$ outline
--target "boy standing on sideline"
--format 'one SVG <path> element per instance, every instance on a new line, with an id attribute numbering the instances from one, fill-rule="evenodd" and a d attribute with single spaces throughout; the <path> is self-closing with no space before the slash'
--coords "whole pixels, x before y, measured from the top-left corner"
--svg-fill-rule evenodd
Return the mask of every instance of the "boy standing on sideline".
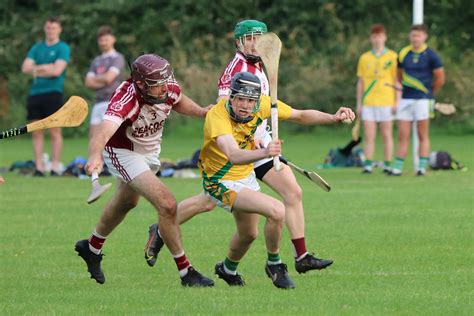
<path id="1" fill-rule="evenodd" d="M 101 54 L 93 59 L 85 79 L 85 86 L 96 91 L 96 100 L 91 113 L 89 133 L 90 140 L 102 121 L 107 108 L 108 102 L 110 98 L 122 81 L 122 77 L 125 63 L 123 55 L 116 51 L 114 47 L 116 39 L 110 26 L 102 26 L 98 29 L 97 36 L 97 41 Z"/>
<path id="2" fill-rule="evenodd" d="M 384 152 L 384 173 L 389 173 L 393 152 L 393 137 L 392 133 L 393 127 L 392 123 L 394 114 L 400 99 L 400 94 L 398 86 L 397 71 L 397 54 L 392 50 L 386 48 L 385 43 L 387 39 L 385 27 L 381 24 L 376 24 L 371 27 L 370 38 L 372 49 L 362 54 L 359 60 L 357 68 L 357 75 L 358 79 L 356 92 L 357 104 L 357 114 L 363 122 L 364 136 L 364 153 L 365 157 L 363 173 L 369 174 L 372 173 L 377 127 L 379 123 Z"/>
<path id="3" fill-rule="evenodd" d="M 427 46 L 426 42 L 428 35 L 426 26 L 421 24 L 411 26 L 409 35 L 410 45 L 401 50 L 398 57 L 398 75 L 403 87 L 402 98 L 398 108 L 396 117 L 398 122 L 398 142 L 396 156 L 392 170 L 391 175 L 399 177 L 402 173 L 404 161 L 407 154 L 411 132 L 412 122 L 416 122 L 419 142 L 419 152 L 412 155 L 419 155 L 419 163 L 418 170 L 415 171 L 418 176 L 424 176 L 428 162 L 430 149 L 429 128 L 430 111 L 434 105 L 434 96 L 441 88 L 444 84 L 445 80 L 445 74 L 441 59 L 436 52 Z"/>
<path id="4" fill-rule="evenodd" d="M 60 20 L 55 17 L 49 17 L 44 24 L 45 41 L 34 44 L 29 51 L 22 65 L 22 72 L 31 75 L 33 79 L 27 102 L 27 120 L 32 121 L 36 121 L 44 118 L 56 112 L 64 103 L 64 83 L 67 65 L 70 58 L 70 50 L 68 45 L 59 39 L 62 31 Z M 63 143 L 61 128 L 50 128 L 50 132 L 52 152 L 52 162 L 51 175 L 54 176 L 60 174 L 60 159 Z M 37 130 L 32 133 L 32 139 L 35 163 L 35 169 L 34 176 L 44 176 L 43 154 L 44 142 L 44 130 Z"/>

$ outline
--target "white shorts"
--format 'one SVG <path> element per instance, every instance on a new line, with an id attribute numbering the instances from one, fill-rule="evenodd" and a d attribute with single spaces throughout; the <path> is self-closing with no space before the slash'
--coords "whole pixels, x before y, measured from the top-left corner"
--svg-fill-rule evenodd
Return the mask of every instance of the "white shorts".
<path id="1" fill-rule="evenodd" d="M 100 102 L 95 104 L 92 109 L 90 120 L 90 125 L 99 125 L 103 122 L 103 117 L 107 109 L 108 103 L 109 102 L 103 101 L 105 102 Z"/>
<path id="2" fill-rule="evenodd" d="M 361 119 L 364 121 L 373 121 L 378 122 L 393 121 L 392 106 L 363 106 L 362 109 L 361 115 Z"/>
<path id="3" fill-rule="evenodd" d="M 254 171 L 248 177 L 243 179 L 237 180 L 212 180 L 208 178 L 203 180 L 203 186 L 205 194 L 210 197 L 211 200 L 219 206 L 230 212 L 231 212 L 237 195 L 241 190 L 245 188 L 250 189 L 256 191 L 260 191 L 260 187 L 256 179 Z"/>
<path id="4" fill-rule="evenodd" d="M 401 99 L 400 103 L 398 107 L 396 116 L 397 120 L 406 121 L 418 121 L 425 120 L 429 119 L 430 103 L 433 101 L 430 99 Z"/>
<path id="5" fill-rule="evenodd" d="M 271 142 L 272 138 L 270 132 L 265 130 L 266 131 L 261 132 L 259 138 L 260 136 L 260 141 L 262 142 L 265 147 Z M 271 157 L 269 158 L 264 158 L 260 160 L 254 162 L 253 165 L 254 169 L 268 162 L 273 160 L 273 158 Z"/>
<path id="6" fill-rule="evenodd" d="M 112 175 L 122 180 L 127 183 L 131 181 L 143 172 L 150 170 L 154 173 L 158 172 L 161 164 L 156 153 L 143 155 L 126 149 L 115 148 L 106 146 L 103 152 L 104 161 Z"/>

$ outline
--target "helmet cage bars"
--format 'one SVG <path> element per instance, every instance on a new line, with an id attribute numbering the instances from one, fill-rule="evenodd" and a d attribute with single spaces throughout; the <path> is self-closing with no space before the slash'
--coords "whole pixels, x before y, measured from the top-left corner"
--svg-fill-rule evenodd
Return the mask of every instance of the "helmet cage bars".
<path id="1" fill-rule="evenodd" d="M 260 81 L 257 76 L 247 72 L 236 73 L 232 79 L 230 89 L 230 97 L 226 104 L 227 109 L 230 115 L 233 120 L 239 123 L 246 123 L 252 120 L 254 116 L 245 117 L 245 118 L 238 115 L 233 111 L 232 107 L 231 102 L 235 97 L 247 99 L 256 101 L 252 111 L 253 114 L 257 112 L 260 108 L 260 104 L 261 88 Z"/>
<path id="2" fill-rule="evenodd" d="M 247 60 L 248 62 L 252 63 L 256 63 L 261 61 L 261 57 L 251 54 L 245 53 L 244 48 L 245 42 L 248 35 L 252 41 L 256 35 L 261 35 L 267 33 L 268 31 L 266 24 L 260 21 L 254 20 L 245 20 L 238 23 L 235 27 L 234 32 L 234 36 L 237 41 L 236 46 L 237 50 L 241 52 Z"/>
<path id="3" fill-rule="evenodd" d="M 147 54 L 139 57 L 132 63 L 132 72 L 131 74 L 133 83 L 136 90 L 145 101 L 151 104 L 158 104 L 166 102 L 168 96 L 168 92 L 165 93 L 165 96 L 160 98 L 150 94 L 151 88 L 156 86 L 160 86 L 172 81 L 174 77 L 172 68 L 168 62 L 163 58 L 154 54 Z M 144 84 L 144 88 L 140 88 L 137 82 Z"/>
<path id="4" fill-rule="evenodd" d="M 261 88 L 260 83 L 244 79 L 239 78 L 235 80 L 240 84 L 239 89 L 234 89 L 233 90 L 231 85 L 231 90 L 230 97 L 232 98 L 237 96 L 238 97 L 251 99 L 255 100 L 259 100 L 259 99 L 261 95 Z"/>
<path id="5" fill-rule="evenodd" d="M 261 35 L 265 33 L 261 32 L 257 31 L 258 32 L 251 32 L 243 35 L 238 39 L 239 43 L 240 44 L 236 45 L 238 50 L 243 54 L 247 61 L 253 64 L 254 64 L 261 61 L 261 57 L 250 53 L 245 53 L 244 47 L 245 43 L 247 37 L 250 36 L 253 42 L 255 35 Z"/>

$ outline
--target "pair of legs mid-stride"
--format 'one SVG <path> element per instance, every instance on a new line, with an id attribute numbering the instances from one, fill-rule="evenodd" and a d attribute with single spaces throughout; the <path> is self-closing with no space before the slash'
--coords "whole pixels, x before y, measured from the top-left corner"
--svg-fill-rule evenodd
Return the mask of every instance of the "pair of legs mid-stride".
<path id="1" fill-rule="evenodd" d="M 133 160 L 129 159 L 129 163 L 132 167 L 128 170 L 126 165 L 116 169 L 116 165 L 121 163 L 121 154 L 125 157 L 133 153 L 123 154 L 126 150 L 117 150 L 113 154 L 114 164 L 106 161 L 112 174 L 118 178 L 117 188 L 111 200 L 107 203 L 101 216 L 92 234 L 88 240 L 81 240 L 76 243 L 75 249 L 86 263 L 90 276 L 102 285 L 105 281 L 105 276 L 101 267 L 103 245 L 107 238 L 112 232 L 125 218 L 129 211 L 136 206 L 141 195 L 153 205 L 157 212 L 160 225 L 159 229 L 163 240 L 173 257 L 178 269 L 182 285 L 187 286 L 212 286 L 214 281 L 202 275 L 192 267 L 185 254 L 182 246 L 180 229 L 177 221 L 176 212 L 177 208 L 176 201 L 171 191 L 156 177 L 154 172 L 138 157 L 136 161 L 139 167 L 142 162 L 142 169 L 135 167 Z"/>
<path id="2" fill-rule="evenodd" d="M 289 231 L 292 243 L 295 260 L 295 268 L 298 273 L 304 273 L 311 270 L 322 270 L 330 265 L 334 262 L 329 259 L 319 259 L 306 250 L 305 237 L 305 232 L 304 213 L 302 201 L 302 191 L 291 169 L 285 165 L 283 169 L 277 172 L 273 167 L 273 161 L 271 160 L 255 169 L 256 176 L 268 185 L 282 197 L 284 208 L 285 224 Z M 183 224 L 196 215 L 205 212 L 213 210 L 216 206 L 206 194 L 202 193 L 186 199 L 178 204 L 177 213 L 177 219 L 179 224 Z M 149 238 L 145 248 L 145 258 L 149 266 L 154 266 L 163 243 L 160 237 L 157 224 L 152 224 L 149 229 Z"/>

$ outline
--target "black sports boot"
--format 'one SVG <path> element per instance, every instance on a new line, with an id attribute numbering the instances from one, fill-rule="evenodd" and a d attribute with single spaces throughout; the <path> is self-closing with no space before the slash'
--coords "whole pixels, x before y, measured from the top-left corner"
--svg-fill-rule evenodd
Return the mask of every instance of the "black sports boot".
<path id="1" fill-rule="evenodd" d="M 89 244 L 88 240 L 80 240 L 75 244 L 75 249 L 79 256 L 86 262 L 91 278 L 95 279 L 97 282 L 101 284 L 105 283 L 105 276 L 101 269 L 100 263 L 104 254 L 95 255 L 89 248 Z"/>
<path id="2" fill-rule="evenodd" d="M 308 253 L 304 258 L 298 261 L 295 261 L 295 268 L 298 273 L 305 273 L 310 270 L 316 270 L 314 269 L 320 270 L 325 268 L 329 266 L 333 263 L 333 260 L 327 259 L 321 259 L 317 258 L 312 254 Z"/>
<path id="3" fill-rule="evenodd" d="M 279 288 L 286 289 L 291 289 L 295 288 L 295 286 L 288 274 L 287 267 L 287 265 L 283 263 L 279 263 L 281 264 L 274 265 L 270 265 L 266 264 L 265 269 L 265 270 L 267 274 L 272 280 L 274 285 Z"/>
<path id="4" fill-rule="evenodd" d="M 225 272 L 224 268 L 224 264 L 225 263 L 221 262 L 216 264 L 215 269 L 215 274 L 220 278 L 224 280 L 228 285 L 233 286 L 244 286 L 245 282 L 240 274 L 237 273 L 236 275 L 229 274 Z"/>
<path id="5" fill-rule="evenodd" d="M 158 231 L 158 224 L 154 224 L 149 227 L 149 237 L 148 241 L 144 250 L 145 254 L 145 258 L 147 263 L 150 267 L 153 267 L 156 263 L 158 255 L 160 251 L 164 244 L 164 243 L 161 237 L 159 236 Z"/>
<path id="6" fill-rule="evenodd" d="M 214 285 L 214 281 L 211 279 L 206 277 L 201 274 L 191 266 L 190 266 L 186 275 L 182 277 L 181 278 L 181 283 L 183 286 L 196 287 L 209 287 Z"/>

